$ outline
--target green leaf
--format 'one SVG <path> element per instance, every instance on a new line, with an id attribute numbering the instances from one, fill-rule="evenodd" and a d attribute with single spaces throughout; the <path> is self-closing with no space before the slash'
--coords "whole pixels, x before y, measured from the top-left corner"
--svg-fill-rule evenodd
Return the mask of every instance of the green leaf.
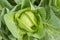
<path id="1" fill-rule="evenodd" d="M 2 8 L 6 7 L 10 9 L 12 8 L 12 5 L 6 0 L 0 0 L 0 4 L 2 7 Z"/>
<path id="2" fill-rule="evenodd" d="M 52 25 L 53 27 L 51 28 L 54 28 L 59 31 L 60 29 L 60 24 L 59 26 L 60 22 L 60 19 L 56 16 L 52 10 L 51 9 L 50 18 L 48 21 L 48 23 Z"/>
<path id="3" fill-rule="evenodd" d="M 16 25 L 14 21 L 14 14 L 16 13 L 9 13 L 11 14 L 6 14 L 4 17 L 5 22 L 7 26 L 7 27 L 13 35 L 14 37 L 19 38 L 18 30 Z"/>
<path id="4" fill-rule="evenodd" d="M 4 18 L 3 18 L 6 10 L 5 9 L 4 7 L 1 11 L 0 18 L 0 28 L 2 24 L 3 21 L 4 24 Z"/>
<path id="5" fill-rule="evenodd" d="M 54 0 L 54 4 L 59 10 L 60 8 L 60 0 Z"/>
<path id="6" fill-rule="evenodd" d="M 37 0 L 30 0 L 31 2 L 32 3 L 33 3 Z"/>
<path id="7" fill-rule="evenodd" d="M 22 0 L 21 8 L 25 8 L 30 7 L 30 0 Z"/>
<path id="8" fill-rule="evenodd" d="M 0 4 L 0 10 L 2 10 L 2 6 Z"/>
<path id="9" fill-rule="evenodd" d="M 40 15 L 44 23 L 45 20 L 46 22 L 46 11 L 44 7 L 39 7 L 37 11 Z"/>
<path id="10" fill-rule="evenodd" d="M 46 32 L 47 34 L 45 38 L 47 40 L 55 40 L 59 39 L 60 35 L 59 37 L 60 33 L 60 27 L 59 23 L 60 25 L 60 20 L 50 8 L 50 16 L 49 20 L 45 23 L 44 23 L 46 26 Z"/>
<path id="11" fill-rule="evenodd" d="M 17 4 L 21 4 L 22 2 L 22 0 L 14 0 Z"/>
<path id="12" fill-rule="evenodd" d="M 2 37 L 0 33 L 0 40 L 2 40 Z"/>

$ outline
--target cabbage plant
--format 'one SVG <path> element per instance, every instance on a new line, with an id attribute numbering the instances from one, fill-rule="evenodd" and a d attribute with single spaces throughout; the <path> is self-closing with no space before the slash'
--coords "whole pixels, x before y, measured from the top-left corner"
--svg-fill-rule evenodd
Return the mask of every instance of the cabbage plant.
<path id="1" fill-rule="evenodd" d="M 59 3 L 60 1 L 58 0 L 0 0 L 1 4 L 0 2 L 0 40 L 60 40 L 60 7 Z"/>

